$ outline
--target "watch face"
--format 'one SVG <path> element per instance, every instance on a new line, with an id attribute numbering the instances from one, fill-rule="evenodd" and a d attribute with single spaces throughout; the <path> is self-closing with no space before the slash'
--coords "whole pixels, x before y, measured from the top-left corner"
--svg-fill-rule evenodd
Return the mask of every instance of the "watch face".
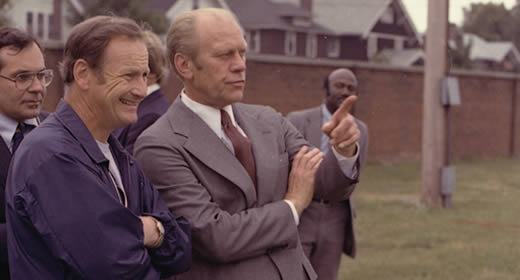
<path id="1" fill-rule="evenodd" d="M 161 235 L 165 235 L 164 234 L 165 231 L 163 226 L 161 222 L 157 220 L 156 219 L 156 224 L 157 228 Z"/>

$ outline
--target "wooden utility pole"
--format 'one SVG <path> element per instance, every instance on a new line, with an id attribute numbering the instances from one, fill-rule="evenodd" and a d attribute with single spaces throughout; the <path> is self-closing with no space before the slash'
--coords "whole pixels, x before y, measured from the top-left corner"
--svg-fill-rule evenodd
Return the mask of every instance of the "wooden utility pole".
<path id="1" fill-rule="evenodd" d="M 441 184 L 441 170 L 446 159 L 446 153 L 447 143 L 445 135 L 445 116 L 443 107 L 441 104 L 441 81 L 443 77 L 447 75 L 447 59 L 448 22 L 449 0 L 428 0 L 428 18 L 426 42 L 426 53 L 424 79 L 423 115 L 422 176 L 423 184 L 421 200 L 427 207 L 442 207 Z"/>

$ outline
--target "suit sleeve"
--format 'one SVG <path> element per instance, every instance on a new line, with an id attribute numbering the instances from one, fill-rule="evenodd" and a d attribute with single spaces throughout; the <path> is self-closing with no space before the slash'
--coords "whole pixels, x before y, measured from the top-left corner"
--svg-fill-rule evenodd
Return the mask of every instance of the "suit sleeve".
<path id="1" fill-rule="evenodd" d="M 114 197 L 107 194 L 106 186 L 95 172 L 70 156 L 58 154 L 36 168 L 15 194 L 8 195 L 14 199 L 8 203 L 9 245 L 13 279 L 64 279 L 66 275 L 74 275 L 83 279 L 159 279 L 160 273 L 152 264 L 152 259 L 143 244 L 143 235 L 142 224 L 139 218 L 119 203 L 114 203 Z M 15 175 L 11 180 L 11 184 L 16 184 Z M 38 256 L 36 263 L 32 256 Z M 17 233 L 17 228 L 24 229 Z"/>
<path id="2" fill-rule="evenodd" d="M 186 218 L 174 216 L 168 209 L 163 201 L 159 197 L 158 191 L 154 189 L 151 183 L 145 178 L 144 189 L 144 199 L 146 200 L 143 216 L 152 216 L 161 222 L 165 230 L 163 242 L 159 248 L 148 250 L 154 265 L 162 272 L 161 276 L 163 277 L 181 273 L 186 271 L 190 268 L 192 255 L 191 240 L 191 227 Z"/>
<path id="3" fill-rule="evenodd" d="M 342 170 L 333 152 L 330 150 L 325 155 L 321 164 L 316 173 L 315 184 L 315 190 L 319 190 L 319 196 L 320 198 L 332 201 L 340 201 L 349 199 L 355 188 L 355 184 L 358 183 L 359 174 L 354 178 L 348 178 Z M 288 115 L 288 120 L 282 120 L 282 126 L 287 128 L 286 131 L 286 144 L 292 160 L 302 145 L 311 145 L 306 141 L 302 142 L 303 135 L 299 131 L 303 131 L 302 116 L 297 113 L 292 113 Z M 355 164 L 357 169 L 359 170 L 360 161 L 359 157 Z"/>
<path id="4" fill-rule="evenodd" d="M 271 202 L 255 208 L 248 208 L 244 205 L 236 211 L 227 211 L 223 209 L 224 205 L 220 205 L 214 201 L 206 186 L 213 183 L 202 170 L 203 166 L 180 147 L 163 142 L 166 137 L 159 138 L 151 134 L 147 134 L 138 139 L 136 143 L 136 157 L 151 180 L 160 191 L 170 210 L 176 215 L 186 216 L 191 223 L 193 230 L 193 248 L 196 255 L 217 263 L 228 263 L 267 254 L 271 250 L 296 247 L 298 238 L 297 229 L 289 205 L 282 200 Z M 235 198 L 235 205 L 243 199 L 240 193 L 235 193 L 237 187 L 228 182 L 219 182 L 222 186 L 222 192 L 227 192 Z"/>

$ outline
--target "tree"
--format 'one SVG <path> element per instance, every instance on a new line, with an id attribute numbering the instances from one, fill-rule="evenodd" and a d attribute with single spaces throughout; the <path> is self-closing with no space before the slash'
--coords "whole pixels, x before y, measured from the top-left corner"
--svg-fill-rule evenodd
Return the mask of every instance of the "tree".
<path id="1" fill-rule="evenodd" d="M 470 69 L 472 68 L 472 62 L 470 56 L 471 49 L 472 45 L 472 41 L 464 42 L 464 36 L 462 31 L 454 26 L 455 30 L 453 30 L 454 36 L 451 46 L 448 53 L 450 66 L 453 66 L 457 68 Z"/>
<path id="2" fill-rule="evenodd" d="M 9 0 L 0 0 L 0 27 L 9 25 L 9 21 L 7 15 L 7 10 L 9 7 Z"/>
<path id="3" fill-rule="evenodd" d="M 479 36 L 488 41 L 512 41 L 514 32 L 513 13 L 506 8 L 503 3 L 501 4 L 485 3 L 479 3 L 475 4 L 471 4 L 469 9 L 463 8 L 464 15 L 464 19 L 462 27 L 462 30 L 467 33 L 471 33 Z"/>
<path id="4" fill-rule="evenodd" d="M 168 27 L 168 22 L 163 12 L 153 11 L 145 6 L 148 1 L 136 0 L 96 0 L 89 3 L 85 8 L 84 14 L 70 13 L 73 15 L 68 19 L 71 24 L 76 24 L 90 17 L 98 15 L 115 15 L 127 17 L 134 19 L 139 23 L 143 23 L 151 27 L 151 28 L 155 33 L 162 34 L 166 32 Z"/>

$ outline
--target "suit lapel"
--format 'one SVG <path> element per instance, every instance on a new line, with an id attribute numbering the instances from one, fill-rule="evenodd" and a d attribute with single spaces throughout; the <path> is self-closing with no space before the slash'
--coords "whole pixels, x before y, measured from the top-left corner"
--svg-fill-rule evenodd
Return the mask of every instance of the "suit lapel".
<path id="1" fill-rule="evenodd" d="M 0 160 L 0 182 L 2 186 L 5 186 L 5 183 L 7 178 L 8 172 L 8 168 L 10 163 L 11 157 L 11 153 L 3 139 L 2 140 L 0 136 L 0 158 L 2 158 L 2 160 Z"/>
<path id="2" fill-rule="evenodd" d="M 307 136 L 307 140 L 313 145 L 317 147 L 319 150 L 321 147 L 321 135 L 322 137 L 321 126 L 322 120 L 321 107 L 317 107 L 317 108 L 311 111 L 310 112 L 307 116 L 307 121 L 310 125 L 305 126 L 305 131 L 306 130 L 304 134 Z"/>
<path id="3" fill-rule="evenodd" d="M 255 187 L 246 170 L 238 160 L 217 136 L 207 125 L 204 121 L 183 104 L 179 97 L 167 113 L 169 121 L 175 133 L 187 137 L 183 147 L 191 154 L 207 166 L 219 174 L 232 182 L 244 192 L 247 202 L 249 208 L 257 201 Z"/>

